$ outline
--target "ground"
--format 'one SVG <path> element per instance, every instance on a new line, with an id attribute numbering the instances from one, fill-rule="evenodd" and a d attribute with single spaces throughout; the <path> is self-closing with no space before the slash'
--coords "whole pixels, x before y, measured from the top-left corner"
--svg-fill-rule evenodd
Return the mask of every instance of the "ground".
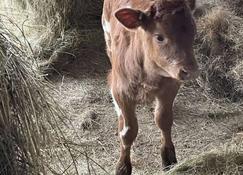
<path id="1" fill-rule="evenodd" d="M 114 174 L 115 165 L 119 155 L 119 143 L 117 135 L 117 118 L 106 81 L 107 72 L 110 68 L 108 61 L 96 59 L 93 63 L 89 58 L 88 64 L 85 60 L 77 59 L 71 64 L 64 68 L 64 72 L 51 77 L 51 81 L 54 85 L 55 92 L 54 96 L 61 105 L 70 112 L 71 123 L 72 127 L 68 132 L 71 140 L 77 141 L 85 145 L 85 151 L 89 157 L 104 168 L 109 174 Z M 177 157 L 179 162 L 187 158 L 218 147 L 231 141 L 233 137 L 243 130 L 243 119 L 241 111 L 238 111 L 236 105 L 231 108 L 224 109 L 224 107 L 217 105 L 215 101 L 203 97 L 202 92 L 197 91 L 197 87 L 187 86 L 182 87 L 176 99 L 174 107 L 174 113 L 173 138 L 175 145 Z M 133 175 L 157 174 L 162 174 L 161 160 L 159 152 L 160 144 L 160 130 L 155 126 L 153 118 L 153 104 L 148 105 L 139 105 L 137 111 L 137 115 L 139 123 L 139 133 L 132 150 Z M 80 174 L 88 174 L 89 170 L 80 157 L 78 161 L 78 170 Z M 96 166 L 96 174 L 107 174 L 101 169 Z M 74 136 L 74 133 L 79 136 Z"/>

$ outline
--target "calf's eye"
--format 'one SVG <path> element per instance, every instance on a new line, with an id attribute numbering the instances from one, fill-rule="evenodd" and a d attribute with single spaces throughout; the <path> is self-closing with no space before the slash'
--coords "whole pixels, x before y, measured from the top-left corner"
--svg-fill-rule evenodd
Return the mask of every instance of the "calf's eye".
<path id="1" fill-rule="evenodd" d="M 161 35 L 157 35 L 155 36 L 157 41 L 159 42 L 163 42 L 164 41 L 164 37 Z"/>

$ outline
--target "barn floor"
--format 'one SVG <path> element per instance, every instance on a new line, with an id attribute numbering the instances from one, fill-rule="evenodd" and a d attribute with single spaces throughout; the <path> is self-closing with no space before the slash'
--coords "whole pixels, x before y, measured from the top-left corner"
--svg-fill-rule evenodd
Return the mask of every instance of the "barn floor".
<path id="1" fill-rule="evenodd" d="M 89 171 L 92 174 L 108 174 L 95 164 L 97 163 L 105 169 L 109 174 L 114 174 L 114 168 L 119 155 L 119 144 L 117 134 L 117 118 L 106 83 L 106 73 L 109 68 L 108 64 L 101 60 L 100 62 L 89 60 L 89 63 L 77 59 L 70 65 L 65 68 L 63 73 L 58 75 L 52 76 L 51 80 L 55 87 L 56 91 L 54 95 L 57 100 L 70 114 L 69 118 L 71 122 L 69 132 L 69 139 L 75 142 L 82 143 L 82 147 L 90 158 L 90 166 L 87 166 L 84 157 L 77 158 L 77 165 L 79 174 L 88 174 Z M 209 100 L 198 92 L 190 87 L 183 87 L 178 95 L 175 103 L 174 112 L 175 119 L 173 129 L 173 135 L 178 161 L 180 161 L 191 156 L 200 154 L 205 151 L 208 151 L 231 141 L 236 134 L 243 130 L 243 120 L 242 113 L 238 111 L 236 105 L 226 109 Z M 160 143 L 159 139 L 160 133 L 153 121 L 153 109 L 152 105 L 147 105 L 143 106 L 138 106 L 137 113 L 139 124 L 139 133 L 132 150 L 133 174 L 139 175 L 154 174 L 162 174 L 161 161 L 159 151 Z M 92 166 L 96 172 L 92 172 Z"/>

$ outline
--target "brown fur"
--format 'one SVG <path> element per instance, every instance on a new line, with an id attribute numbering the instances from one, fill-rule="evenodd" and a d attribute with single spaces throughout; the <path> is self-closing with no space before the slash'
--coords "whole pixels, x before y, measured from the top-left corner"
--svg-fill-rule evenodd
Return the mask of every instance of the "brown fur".
<path id="1" fill-rule="evenodd" d="M 131 174 L 130 148 L 137 135 L 138 126 L 135 111 L 136 104 L 143 101 L 156 99 L 155 122 L 161 130 L 162 136 L 162 143 L 161 154 L 165 167 L 177 162 L 176 161 L 175 151 L 171 137 L 171 128 L 173 121 L 172 108 L 173 102 L 182 80 L 190 79 L 194 77 L 198 69 L 196 60 L 195 60 L 192 47 L 195 33 L 196 31 L 195 24 L 190 11 L 190 4 L 196 1 L 174 0 L 111 0 L 105 0 L 104 4 L 102 20 L 103 25 L 110 23 L 110 31 L 105 31 L 107 48 L 107 52 L 112 65 L 112 69 L 108 78 L 112 94 L 122 113 L 119 117 L 119 133 L 123 130 L 125 125 L 128 129 L 126 133 L 120 137 L 121 141 L 121 155 L 117 167 L 116 174 Z M 130 8 L 135 9 L 133 19 L 125 15 L 130 12 Z M 158 41 L 158 36 L 163 37 L 164 41 Z M 139 19 L 136 23 L 132 23 L 134 19 Z M 128 10 L 126 6 L 130 6 Z"/>

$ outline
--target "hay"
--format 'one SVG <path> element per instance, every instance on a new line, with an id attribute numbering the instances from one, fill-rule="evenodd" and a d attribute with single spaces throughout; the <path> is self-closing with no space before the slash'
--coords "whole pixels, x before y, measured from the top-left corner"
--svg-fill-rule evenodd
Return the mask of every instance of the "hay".
<path id="1" fill-rule="evenodd" d="M 9 19 L 4 16 L 0 16 L 0 105 L 0 175 L 39 174 L 79 174 L 85 171 L 87 166 L 91 166 L 96 169 L 89 170 L 91 174 L 97 170 L 107 173 L 105 169 L 88 156 L 86 152 L 86 144 L 73 126 L 70 117 L 74 116 L 61 108 L 50 95 L 54 91 L 52 86 L 48 82 L 44 80 L 43 75 L 38 70 L 38 57 L 33 55 L 31 45 L 26 39 L 22 42 L 22 38 L 25 38 L 24 32 L 20 31 L 23 35 L 20 39 L 13 34 L 9 29 L 4 27 L 5 23 Z M 11 21 L 8 22 L 13 24 L 15 30 L 22 30 L 19 26 Z M 79 163 L 80 168 L 77 167 L 78 159 L 82 160 Z"/>
<path id="2" fill-rule="evenodd" d="M 48 58 L 47 60 L 45 59 L 38 65 L 40 65 L 40 69 L 46 73 L 50 74 L 53 72 L 57 71 L 61 71 L 64 67 L 68 65 L 77 59 L 81 62 L 90 60 L 95 58 L 92 58 L 92 54 L 88 54 L 97 52 L 97 55 L 103 59 L 105 57 L 104 50 L 104 44 L 103 39 L 99 40 L 100 39 L 96 40 L 102 35 L 102 31 L 98 29 L 86 30 L 80 30 L 76 28 L 68 30 L 63 33 L 63 38 L 57 38 L 57 39 L 53 45 L 46 47 L 42 47 L 42 51 L 37 55 L 42 58 Z"/>
<path id="3" fill-rule="evenodd" d="M 42 89 L 42 85 L 38 82 L 40 77 L 34 72 L 32 66 L 25 61 L 29 56 L 24 54 L 26 50 L 22 50 L 19 44 L 20 42 L 14 38 L 1 24 L 0 29 L 0 68 L 1 72 L 0 77 L 0 128 L 1 132 L 0 137 L 0 160 L 1 170 L 0 174 L 27 174 L 31 173 L 35 174 L 38 172 L 42 172 L 42 160 L 40 157 L 40 143 L 44 143 L 47 136 L 44 125 L 41 121 L 43 117 L 49 116 L 44 107 L 44 104 L 47 105 L 45 99 L 43 102 L 43 94 L 40 89 Z"/>
<path id="4" fill-rule="evenodd" d="M 235 72 L 240 69 L 235 69 L 235 65 L 239 67 L 241 59 L 243 55 L 242 52 L 243 46 L 242 42 L 243 38 L 242 35 L 238 35 L 243 32 L 243 19 L 234 15 L 235 14 L 225 8 L 221 7 L 210 7 L 204 16 L 197 19 L 198 27 L 198 36 L 196 40 L 196 46 L 195 44 L 197 58 L 198 58 L 202 71 L 201 77 L 197 82 L 202 89 L 209 97 L 213 98 L 222 99 L 226 99 L 233 102 L 241 102 L 243 95 L 241 88 L 242 84 L 239 84 L 239 75 L 238 77 L 234 75 L 235 73 L 240 74 L 240 72 Z"/>
<path id="5" fill-rule="evenodd" d="M 81 54 L 83 49 L 92 46 L 92 48 L 104 48 L 104 44 L 100 26 L 100 19 L 103 0 L 82 1 L 76 0 L 75 1 L 67 0 L 60 1 L 56 0 L 54 1 L 50 0 L 46 3 L 42 3 L 42 1 L 35 1 L 33 2 L 28 0 L 24 2 L 30 4 L 31 9 L 34 10 L 36 20 L 34 21 L 39 21 L 37 25 L 45 25 L 48 30 L 44 31 L 39 41 L 39 45 L 42 50 L 35 50 L 40 53 L 41 58 L 49 60 L 41 64 L 42 68 L 60 71 L 66 65 L 70 63 L 75 59 L 78 59 Z"/>
<path id="6" fill-rule="evenodd" d="M 233 0 L 235 1 L 229 0 L 222 0 L 225 4 L 226 6 L 230 8 L 230 9 L 236 13 L 236 15 L 243 16 L 243 0 Z"/>
<path id="7" fill-rule="evenodd" d="M 223 174 L 228 175 L 233 174 L 231 175 L 242 174 L 243 172 L 243 155 L 242 148 L 243 150 L 242 140 L 239 141 L 242 143 L 229 143 L 229 145 L 226 145 L 220 148 L 215 149 L 197 156 L 195 156 L 185 160 L 179 164 L 169 171 L 166 175 L 188 175 L 186 174 L 195 175 L 214 175 Z"/>
<path id="8" fill-rule="evenodd" d="M 0 28 L 0 175 L 37 174 L 51 172 L 55 174 L 68 174 L 70 171 L 78 174 L 77 166 L 73 157 L 73 152 L 69 146 L 75 144 L 67 140 L 64 133 L 67 128 L 66 124 L 68 121 L 63 111 L 55 102 L 50 95 L 51 87 L 47 82 L 43 80 L 43 75 L 38 73 L 35 57 L 31 54 L 29 54 L 32 49 L 28 47 L 28 41 L 23 43 L 5 27 L 1 21 L 5 21 L 1 15 Z M 72 147 L 84 154 L 82 147 L 78 147 Z M 16 24 L 15 30 L 21 30 Z M 65 154 L 64 158 L 60 159 L 60 156 Z M 61 164 L 58 166 L 53 166 L 53 164 Z M 75 143 L 81 145 L 80 141 Z"/>
<path id="9" fill-rule="evenodd" d="M 92 42 L 93 47 L 100 48 L 99 52 L 104 52 L 104 41 L 100 25 L 100 18 L 102 10 L 102 0 L 92 0 L 88 1 L 82 0 L 61 0 L 63 1 L 55 0 L 48 0 L 43 3 L 43 1 L 21 0 L 8 1 L 0 2 L 0 9 L 3 8 L 3 13 L 12 18 L 13 21 L 18 21 L 18 24 L 23 26 L 27 39 L 31 42 L 34 52 L 41 60 L 41 70 L 47 70 L 49 74 L 54 70 L 60 71 L 66 65 L 70 63 L 75 59 L 79 59 L 82 54 L 83 49 L 90 47 Z M 82 61 L 82 56 L 80 60 Z"/>

